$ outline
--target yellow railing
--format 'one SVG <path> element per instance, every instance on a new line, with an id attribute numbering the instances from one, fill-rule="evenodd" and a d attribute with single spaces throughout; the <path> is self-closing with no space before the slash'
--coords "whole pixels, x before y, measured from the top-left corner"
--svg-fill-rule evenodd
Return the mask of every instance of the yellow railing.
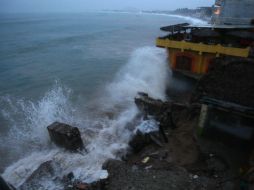
<path id="1" fill-rule="evenodd" d="M 219 56 L 219 54 L 234 56 L 241 57 L 248 57 L 250 49 L 249 47 L 245 48 L 225 47 L 219 44 L 217 45 L 209 45 L 201 43 L 195 43 L 183 41 L 178 41 L 166 39 L 157 39 L 156 44 L 157 46 L 161 47 L 170 48 L 181 49 L 181 51 L 189 50 L 199 52 L 200 54 L 205 53 L 209 53 L 216 54 L 216 56 Z"/>

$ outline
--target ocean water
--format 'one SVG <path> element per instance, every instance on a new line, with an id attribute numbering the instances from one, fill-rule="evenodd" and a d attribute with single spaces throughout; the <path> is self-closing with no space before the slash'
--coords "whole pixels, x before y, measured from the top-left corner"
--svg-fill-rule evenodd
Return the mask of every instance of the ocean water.
<path id="1" fill-rule="evenodd" d="M 108 174 L 101 169 L 103 162 L 109 158 L 120 159 L 128 148 L 128 141 L 133 134 L 136 126 L 142 124 L 141 120 L 136 119 L 138 111 L 134 104 L 134 98 L 139 91 L 147 92 L 154 98 L 165 99 L 166 86 L 170 84 L 170 77 L 171 73 L 168 67 L 166 52 L 162 49 L 155 47 L 155 38 L 164 34 L 158 29 L 162 26 L 183 22 L 202 23 L 200 20 L 183 17 L 154 14 L 94 12 L 93 13 L 67 14 L 30 14 L 0 15 L 0 133 L 0 172 L 4 178 L 16 187 L 20 186 L 41 163 L 51 160 L 54 164 L 55 177 L 60 178 L 72 171 L 76 178 L 90 183 Z M 50 142 L 46 127 L 54 121 L 62 122 L 79 127 L 88 152 L 78 153 L 70 153 L 56 146 Z M 44 178 L 37 181 L 41 189 L 62 189 L 62 185 L 56 181 Z"/>

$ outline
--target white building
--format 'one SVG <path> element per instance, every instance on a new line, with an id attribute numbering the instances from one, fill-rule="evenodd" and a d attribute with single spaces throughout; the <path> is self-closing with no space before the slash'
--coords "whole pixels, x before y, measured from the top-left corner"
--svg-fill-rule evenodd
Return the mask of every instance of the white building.
<path id="1" fill-rule="evenodd" d="M 214 8 L 214 14 L 212 18 L 212 24 L 224 25 L 254 25 L 254 0 L 216 0 Z"/>

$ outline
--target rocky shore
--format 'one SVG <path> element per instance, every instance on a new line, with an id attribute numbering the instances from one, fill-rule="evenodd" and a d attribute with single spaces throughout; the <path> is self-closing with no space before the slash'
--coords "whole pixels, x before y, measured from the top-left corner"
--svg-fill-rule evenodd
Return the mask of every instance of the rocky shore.
<path id="1" fill-rule="evenodd" d="M 224 100 L 232 100 L 236 103 L 244 105 L 249 102 L 252 106 L 253 94 L 246 94 L 240 92 L 246 88 L 251 92 L 253 83 L 252 68 L 253 70 L 253 62 L 248 61 L 241 65 L 235 61 L 230 66 L 227 64 L 219 65 L 217 69 L 212 70 L 197 83 L 193 91 L 189 93 L 184 92 L 184 96 L 179 95 L 176 99 L 165 101 L 154 99 L 147 94 L 142 92 L 137 95 L 134 101 L 140 113 L 137 117 L 143 121 L 141 125 L 137 126 L 129 143 L 129 149 L 126 155 L 120 160 L 107 160 L 104 164 L 102 168 L 106 173 L 101 176 L 100 180 L 89 184 L 82 182 L 75 178 L 72 172 L 60 178 L 54 178 L 55 170 L 51 161 L 44 162 L 32 173 L 18 189 L 40 189 L 40 181 L 52 179 L 55 183 L 63 184 L 65 190 L 145 190 L 150 189 L 154 190 L 183 189 L 193 190 L 200 189 L 208 190 L 221 189 L 225 190 L 230 189 L 241 189 L 245 190 L 254 188 L 253 161 L 252 143 L 248 141 L 245 145 L 233 146 L 229 143 L 227 144 L 210 137 L 210 135 L 199 135 L 199 130 L 200 112 L 202 104 L 198 101 L 205 95 Z M 78 128 L 62 123 L 56 122 L 47 127 L 51 141 L 70 152 L 82 154 L 86 150 L 85 143 L 83 142 Z M 15 189 L 6 183 L 1 178 L 1 187 L 5 190 Z M 232 75 L 237 76 L 238 80 L 233 83 L 230 79 Z M 237 89 L 231 89 L 234 85 Z"/>
<path id="2" fill-rule="evenodd" d="M 144 133 L 137 130 L 136 134 L 130 142 L 131 151 L 122 161 L 110 160 L 103 167 L 108 170 L 109 176 L 104 188 L 109 190 L 122 189 L 144 190 L 149 189 L 157 190 L 180 189 L 247 189 L 253 189 L 253 146 L 252 141 L 234 140 L 232 145 L 227 133 L 223 136 L 225 138 L 223 142 L 207 134 L 200 135 L 198 129 L 200 117 L 201 104 L 199 101 L 202 97 L 206 96 L 232 102 L 236 104 L 252 106 L 253 96 L 251 84 L 254 85 L 254 78 L 252 74 L 253 65 L 253 61 L 247 60 L 228 60 L 218 59 L 214 65 L 216 66 L 196 84 L 191 92 L 183 91 L 184 95 L 179 94 L 176 98 L 165 102 L 151 98 L 146 93 L 141 93 L 135 98 L 135 102 L 141 113 L 144 120 L 156 120 L 158 123 L 158 130 Z M 234 114 L 229 112 L 230 117 Z"/>

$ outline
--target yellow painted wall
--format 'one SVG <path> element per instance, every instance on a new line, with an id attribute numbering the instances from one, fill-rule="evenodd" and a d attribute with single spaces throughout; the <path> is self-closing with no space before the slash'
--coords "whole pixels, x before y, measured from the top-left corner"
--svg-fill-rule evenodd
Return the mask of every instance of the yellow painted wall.
<path id="1" fill-rule="evenodd" d="M 196 52 L 190 51 L 184 51 L 184 52 L 180 50 L 171 48 L 168 48 L 168 58 L 170 67 L 174 70 L 176 67 L 176 57 L 179 56 L 183 55 L 184 56 L 190 57 L 192 60 L 191 72 L 194 73 L 199 74 L 203 74 L 207 72 L 209 65 L 212 59 L 216 57 L 216 55 L 214 54 L 210 54 L 206 53 L 200 54 Z"/>

